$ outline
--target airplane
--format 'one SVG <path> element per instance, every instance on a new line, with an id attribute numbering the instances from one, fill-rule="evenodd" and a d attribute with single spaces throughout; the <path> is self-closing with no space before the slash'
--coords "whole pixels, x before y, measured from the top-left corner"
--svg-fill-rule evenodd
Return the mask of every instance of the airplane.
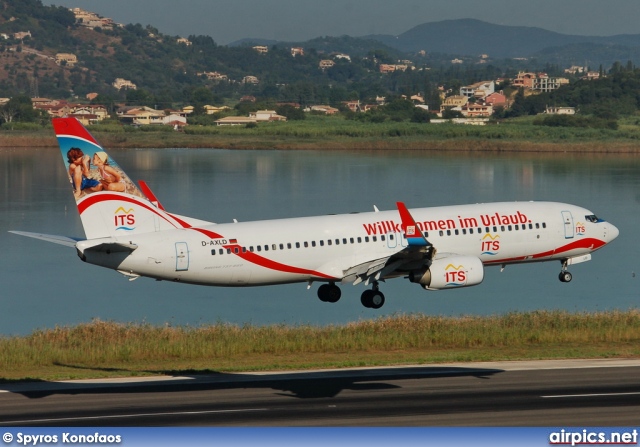
<path id="1" fill-rule="evenodd" d="M 615 226 L 582 207 L 564 203 L 546 202 L 502 202 L 409 209 L 400 200 L 393 210 L 381 211 L 375 206 L 372 212 L 228 223 L 215 223 L 183 216 L 167 211 L 144 180 L 135 184 L 77 119 L 65 116 L 52 121 L 86 237 L 76 238 L 18 231 L 14 233 L 75 248 L 81 261 L 115 270 L 131 280 L 141 277 L 192 284 L 215 286 L 260 286 L 291 283 L 321 283 L 316 293 L 322 302 L 336 303 L 341 297 L 340 284 L 363 284 L 368 287 L 361 295 L 361 304 L 368 308 L 379 309 L 386 301 L 379 284 L 390 278 L 403 277 L 429 291 L 475 286 L 483 282 L 485 266 L 554 261 L 561 262 L 560 281 L 567 283 L 573 279 L 567 267 L 591 260 L 591 254 L 613 241 L 620 233 Z"/>

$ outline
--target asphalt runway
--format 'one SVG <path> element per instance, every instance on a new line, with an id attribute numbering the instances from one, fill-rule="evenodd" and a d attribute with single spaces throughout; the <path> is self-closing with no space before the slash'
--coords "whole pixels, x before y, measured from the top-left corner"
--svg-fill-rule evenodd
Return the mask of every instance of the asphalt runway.
<path id="1" fill-rule="evenodd" d="M 556 361 L 497 362 L 442 365 L 429 365 L 341 370 L 234 374 L 170 377 L 0 384 L 0 426 L 364 426 L 640 426 L 640 360 L 574 360 Z"/>

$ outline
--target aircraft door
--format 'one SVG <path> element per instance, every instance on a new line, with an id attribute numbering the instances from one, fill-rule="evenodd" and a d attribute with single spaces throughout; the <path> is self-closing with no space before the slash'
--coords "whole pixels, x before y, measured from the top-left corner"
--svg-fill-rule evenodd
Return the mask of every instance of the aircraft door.
<path id="1" fill-rule="evenodd" d="M 574 228 L 573 219 L 572 215 L 570 211 L 562 211 L 562 216 L 564 224 L 564 228 L 565 236 L 566 239 L 573 238 L 574 236 Z"/>
<path id="2" fill-rule="evenodd" d="M 387 244 L 389 248 L 396 248 L 397 246 L 397 239 L 399 235 L 398 233 L 387 233 L 386 236 L 387 240 Z"/>
<path id="3" fill-rule="evenodd" d="M 188 246 L 186 242 L 175 242 L 176 256 L 176 271 L 187 271 L 189 267 L 189 255 Z"/>

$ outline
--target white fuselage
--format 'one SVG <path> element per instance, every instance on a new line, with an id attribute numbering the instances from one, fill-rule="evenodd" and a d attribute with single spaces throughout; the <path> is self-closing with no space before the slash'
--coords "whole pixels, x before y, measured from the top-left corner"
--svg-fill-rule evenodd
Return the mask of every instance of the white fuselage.
<path id="1" fill-rule="evenodd" d="M 223 286 L 251 286 L 313 281 L 340 282 L 348 269 L 369 261 L 386 258 L 405 249 L 407 244 L 402 232 L 398 210 L 221 224 L 167 230 L 115 237 L 110 240 L 137 246 L 133 252 L 121 255 L 87 251 L 86 262 L 113 268 L 125 274 L 197 284 Z M 541 261 L 578 259 L 604 246 L 618 235 L 618 230 L 612 224 L 597 219 L 589 210 L 573 205 L 549 202 L 506 202 L 411 209 L 411 214 L 428 241 L 438 252 L 477 257 L 486 265 Z M 79 252 L 94 242 L 90 240 L 79 244 Z M 394 271 L 384 277 L 400 276 L 403 272 Z"/>

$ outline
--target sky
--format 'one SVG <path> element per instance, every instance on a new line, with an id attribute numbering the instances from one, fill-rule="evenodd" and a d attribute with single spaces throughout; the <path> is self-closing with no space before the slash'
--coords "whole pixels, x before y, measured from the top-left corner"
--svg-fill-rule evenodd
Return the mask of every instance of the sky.
<path id="1" fill-rule="evenodd" d="M 473 18 L 496 24 L 537 27 L 565 34 L 605 36 L 620 34 L 640 34 L 640 0 L 363 0 L 42 0 L 43 4 L 82 8 L 113 19 L 118 23 L 152 25 L 164 34 L 186 37 L 190 35 L 209 35 L 216 43 L 224 45 L 245 38 L 260 38 L 285 41 L 305 41 L 316 37 L 349 35 L 355 37 L 371 34 L 400 34 L 420 24 L 452 19 Z"/>

